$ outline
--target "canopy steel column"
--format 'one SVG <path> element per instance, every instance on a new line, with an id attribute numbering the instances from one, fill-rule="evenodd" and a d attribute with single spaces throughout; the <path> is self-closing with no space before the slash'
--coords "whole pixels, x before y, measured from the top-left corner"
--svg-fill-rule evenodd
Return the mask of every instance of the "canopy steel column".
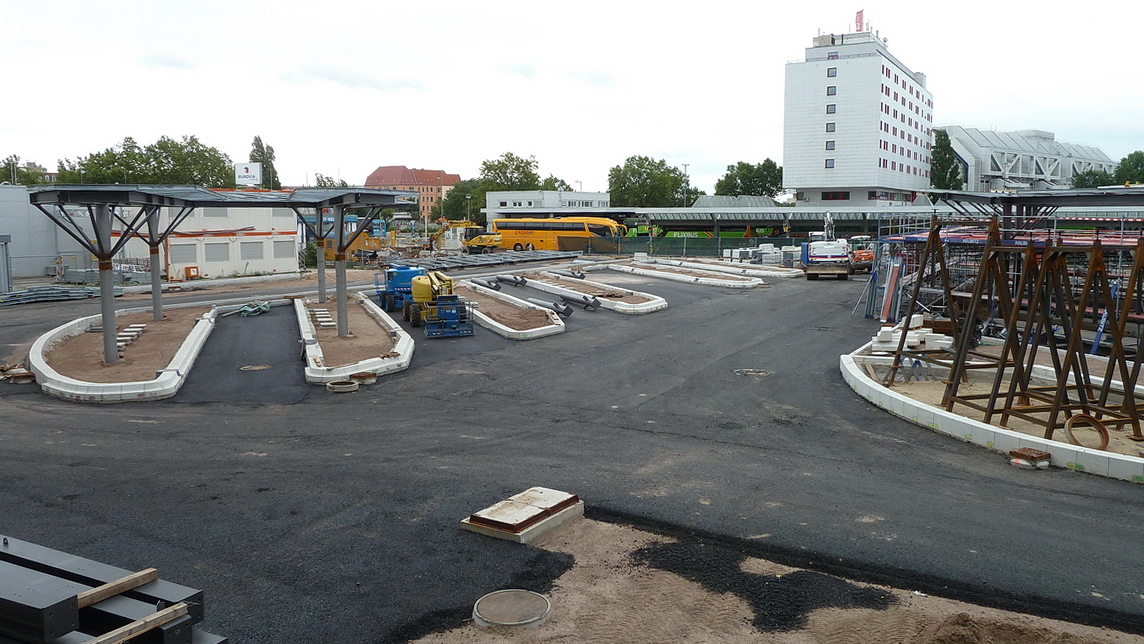
<path id="1" fill-rule="evenodd" d="M 159 230 L 159 207 L 152 207 L 147 217 L 148 237 L 151 284 L 151 294 L 153 314 L 153 320 L 159 321 L 165 318 L 162 307 L 162 267 L 160 263 L 160 246 L 163 238 Z"/>
<path id="2" fill-rule="evenodd" d="M 345 234 L 344 219 L 347 208 L 344 204 L 336 207 L 335 220 L 336 227 L 334 239 L 335 247 L 335 267 L 337 326 L 338 337 L 348 337 L 350 334 L 348 322 L 348 302 L 346 268 L 345 251 Z"/>
<path id="3" fill-rule="evenodd" d="M 97 253 L 100 286 L 101 308 L 101 319 L 103 335 L 103 363 L 108 365 L 115 364 L 119 359 L 116 328 L 116 319 L 114 303 L 114 276 L 111 250 L 111 207 L 105 203 L 96 203 L 94 207 L 94 223 L 97 248 L 101 252 Z"/>

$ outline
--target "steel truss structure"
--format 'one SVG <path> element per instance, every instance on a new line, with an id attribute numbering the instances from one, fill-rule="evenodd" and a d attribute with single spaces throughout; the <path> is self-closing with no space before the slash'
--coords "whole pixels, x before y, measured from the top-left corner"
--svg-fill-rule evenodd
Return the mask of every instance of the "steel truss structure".
<path id="1" fill-rule="evenodd" d="M 1043 427 L 1046 440 L 1062 428 L 1071 435 L 1073 426 L 1090 426 L 1099 432 L 1106 447 L 1109 427 L 1131 430 L 1130 440 L 1144 441 L 1135 394 L 1142 359 L 1140 326 L 1144 321 L 1144 239 L 1136 239 L 1134 244 L 1103 244 L 1099 238 L 1086 245 L 1064 244 L 1059 236 L 1045 231 L 1009 231 L 1004 235 L 996 215 L 981 229 L 981 220 L 941 221 L 934 217 L 919 263 L 905 320 L 922 310 L 944 307 L 955 343 L 949 350 L 908 350 L 904 332 L 884 384 L 892 386 L 900 368 L 917 360 L 950 369 L 941 406 L 951 412 L 958 404 L 980 412 L 983 422 L 1006 426 L 1014 417 Z M 962 394 L 960 389 L 974 369 L 992 370 L 992 383 L 988 394 Z M 958 231 L 975 224 L 985 244 L 958 244 L 949 231 Z M 978 349 L 983 326 L 1004 340 L 999 354 Z M 1091 352 L 1086 350 L 1081 330 L 1095 332 Z M 1051 368 L 1051 377 L 1037 377 L 1037 363 Z M 1099 349 L 1108 355 L 1098 360 L 1091 357 Z M 969 267 L 977 268 L 971 280 L 965 278 Z"/>

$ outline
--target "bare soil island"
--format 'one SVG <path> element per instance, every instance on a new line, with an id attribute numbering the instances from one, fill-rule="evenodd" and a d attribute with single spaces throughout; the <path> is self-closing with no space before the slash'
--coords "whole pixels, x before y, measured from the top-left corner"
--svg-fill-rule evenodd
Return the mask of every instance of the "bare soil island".
<path id="1" fill-rule="evenodd" d="M 516 331 L 525 331 L 550 325 L 551 323 L 545 312 L 537 309 L 518 307 L 482 292 L 460 285 L 455 288 L 455 292 L 466 299 L 471 300 L 477 305 L 477 310 L 501 324 Z"/>
<path id="2" fill-rule="evenodd" d="M 321 328 L 315 325 L 316 337 L 322 350 L 324 366 L 329 367 L 345 366 L 387 354 L 393 350 L 394 342 L 389 332 L 359 304 L 356 296 L 350 295 L 350 300 L 347 305 L 349 335 L 342 337 L 338 335 L 337 328 Z M 337 299 L 331 299 L 324 303 L 311 302 L 306 305 L 308 310 L 324 309 L 328 311 L 333 319 L 337 322 Z"/>
<path id="3" fill-rule="evenodd" d="M 479 626 L 468 620 L 465 626 L 415 640 L 424 644 L 473 644 L 594 642 L 724 644 L 730 642 L 760 644 L 1059 644 L 1143 644 L 1144 637 L 1060 621 L 1001 611 L 898 589 L 856 583 L 755 558 L 713 557 L 708 563 L 714 574 L 693 571 L 683 576 L 667 570 L 660 560 L 672 559 L 673 551 L 697 547 L 626 526 L 583 519 L 539 540 L 534 546 L 575 556 L 575 565 L 557 580 L 548 595 L 553 607 L 548 621 L 537 628 L 524 630 Z M 853 607 L 858 604 L 877 605 L 881 608 Z M 820 605 L 851 606 L 814 608 Z"/>
<path id="4" fill-rule="evenodd" d="M 103 332 L 85 332 L 59 341 L 46 350 L 45 359 L 48 365 L 58 373 L 84 382 L 105 383 L 137 382 L 155 380 L 157 371 L 167 367 L 200 317 L 210 311 L 210 307 L 164 309 L 165 320 L 155 321 L 152 311 L 121 315 L 116 318 L 117 332 L 132 324 L 146 324 L 146 330 L 120 352 L 122 358 L 113 365 L 103 363 Z"/>

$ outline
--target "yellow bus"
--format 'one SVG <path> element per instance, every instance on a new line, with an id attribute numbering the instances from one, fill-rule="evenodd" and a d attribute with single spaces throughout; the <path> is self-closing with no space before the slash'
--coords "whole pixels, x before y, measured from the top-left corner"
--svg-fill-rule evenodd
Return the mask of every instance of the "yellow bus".
<path id="1" fill-rule="evenodd" d="M 611 219 L 595 217 L 558 217 L 554 218 L 529 218 L 493 219 L 491 232 L 474 238 L 467 243 L 470 252 L 490 252 L 495 248 L 509 249 L 517 251 L 528 250 L 561 250 L 559 238 L 577 238 L 587 240 L 594 237 L 623 237 L 628 229 L 623 225 Z"/>

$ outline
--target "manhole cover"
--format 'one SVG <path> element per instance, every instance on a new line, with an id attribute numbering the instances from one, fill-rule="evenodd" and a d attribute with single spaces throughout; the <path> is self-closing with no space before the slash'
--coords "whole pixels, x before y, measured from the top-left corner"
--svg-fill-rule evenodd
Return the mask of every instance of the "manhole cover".
<path id="1" fill-rule="evenodd" d="M 756 369 L 737 369 L 733 372 L 737 375 L 746 376 L 766 376 L 771 375 L 774 373 L 766 370 Z"/>
<path id="2" fill-rule="evenodd" d="M 247 365 L 240 367 L 240 370 L 247 371 L 254 371 L 265 370 L 271 368 L 271 365 L 262 364 L 260 365 Z"/>
<path id="3" fill-rule="evenodd" d="M 473 618 L 476 623 L 483 626 L 506 626 L 514 628 L 534 628 L 544 623 L 547 619 L 551 610 L 551 604 L 547 598 L 535 592 L 517 589 L 510 589 L 492 592 L 480 598 L 474 605 Z"/>

